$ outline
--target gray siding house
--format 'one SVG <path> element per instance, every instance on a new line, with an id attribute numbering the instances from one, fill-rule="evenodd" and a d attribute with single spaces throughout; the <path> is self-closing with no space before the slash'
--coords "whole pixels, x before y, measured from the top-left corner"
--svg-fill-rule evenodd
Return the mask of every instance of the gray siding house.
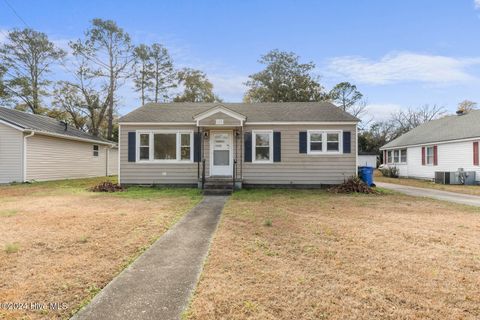
<path id="1" fill-rule="evenodd" d="M 358 119 L 329 103 L 262 103 L 254 104 L 232 103 L 170 103 L 166 104 L 146 104 L 119 119 L 119 145 L 120 161 L 119 180 L 121 184 L 168 185 L 202 185 L 206 182 L 216 180 L 231 181 L 238 188 L 242 186 L 299 186 L 310 187 L 342 183 L 346 179 L 356 174 L 357 166 L 357 127 Z"/>
<path id="2" fill-rule="evenodd" d="M 0 107 L 0 183 L 54 180 L 116 175 L 118 171 L 118 152 L 114 143 L 95 137 L 69 126 L 62 122 L 45 116 L 31 114 L 15 110 Z"/>

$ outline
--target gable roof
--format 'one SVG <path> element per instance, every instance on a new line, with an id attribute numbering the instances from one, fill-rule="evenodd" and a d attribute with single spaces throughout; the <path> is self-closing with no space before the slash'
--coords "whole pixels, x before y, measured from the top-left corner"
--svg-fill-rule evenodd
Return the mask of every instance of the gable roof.
<path id="1" fill-rule="evenodd" d="M 32 114 L 16 110 L 3 107 L 0 107 L 0 120 L 22 131 L 31 131 L 42 134 L 52 135 L 69 139 L 80 140 L 85 140 L 102 144 L 114 144 L 113 142 L 88 134 L 69 125 L 66 130 L 63 122 L 47 116 Z"/>
<path id="2" fill-rule="evenodd" d="M 386 144 L 380 149 L 384 149 L 414 145 L 426 144 L 439 142 L 480 137 L 480 110 L 474 110 L 462 115 L 451 115 L 435 120 L 430 121 L 419 126 L 406 133 Z"/>
<path id="3" fill-rule="evenodd" d="M 235 113 L 245 116 L 247 123 L 258 122 L 358 122 L 360 120 L 330 103 L 326 102 L 286 102 L 284 103 L 255 103 L 251 104 L 243 103 L 166 103 L 158 104 L 150 103 L 138 108 L 119 119 L 119 123 L 190 123 L 194 124 L 194 117 L 217 107 L 223 107 Z"/>

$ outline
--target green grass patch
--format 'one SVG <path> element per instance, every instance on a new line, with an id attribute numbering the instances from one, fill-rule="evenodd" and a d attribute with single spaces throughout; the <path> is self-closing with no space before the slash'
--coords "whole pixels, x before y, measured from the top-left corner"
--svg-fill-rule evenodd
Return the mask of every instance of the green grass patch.
<path id="1" fill-rule="evenodd" d="M 5 246 L 5 252 L 8 254 L 17 253 L 20 248 L 19 244 L 17 243 L 10 243 Z"/>
<path id="2" fill-rule="evenodd" d="M 11 217 L 17 215 L 18 211 L 13 209 L 8 209 L 10 210 L 1 210 L 0 213 L 0 217 Z"/>

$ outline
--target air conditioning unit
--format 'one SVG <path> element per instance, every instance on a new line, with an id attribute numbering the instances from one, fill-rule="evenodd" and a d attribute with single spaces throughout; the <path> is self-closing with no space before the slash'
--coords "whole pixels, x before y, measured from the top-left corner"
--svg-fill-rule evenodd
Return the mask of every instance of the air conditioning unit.
<path id="1" fill-rule="evenodd" d="M 457 171 L 439 171 L 435 172 L 435 183 L 443 184 L 462 185 L 476 185 L 475 176 L 475 171 L 465 171 L 461 168 Z"/>

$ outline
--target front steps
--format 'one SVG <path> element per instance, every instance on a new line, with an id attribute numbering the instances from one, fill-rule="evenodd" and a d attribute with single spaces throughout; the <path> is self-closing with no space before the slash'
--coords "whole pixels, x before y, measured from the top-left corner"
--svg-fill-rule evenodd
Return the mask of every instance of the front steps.
<path id="1" fill-rule="evenodd" d="M 206 195 L 231 195 L 233 191 L 233 185 L 232 178 L 208 178 L 205 183 L 204 185 L 203 194 Z"/>

